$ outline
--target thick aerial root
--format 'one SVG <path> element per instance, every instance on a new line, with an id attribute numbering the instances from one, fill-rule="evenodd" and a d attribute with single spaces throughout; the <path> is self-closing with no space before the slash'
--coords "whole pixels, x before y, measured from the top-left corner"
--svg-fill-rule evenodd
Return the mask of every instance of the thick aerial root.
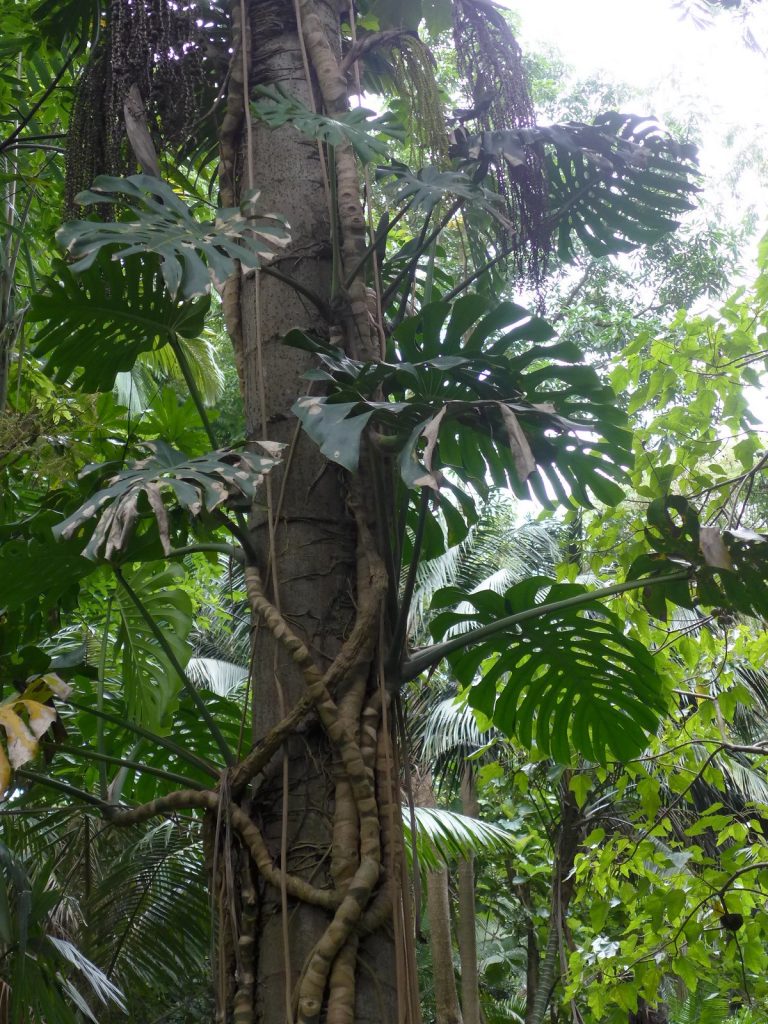
<path id="1" fill-rule="evenodd" d="M 129 810 L 115 808 L 108 814 L 109 820 L 116 825 L 129 825 L 139 823 L 159 814 L 165 814 L 186 809 L 203 809 L 216 812 L 220 801 L 219 793 L 212 791 L 182 790 L 157 799 L 151 802 Z M 228 808 L 232 826 L 238 833 L 263 878 L 276 888 L 280 889 L 283 873 L 273 865 L 271 857 L 257 826 L 241 808 L 231 803 Z M 340 896 L 336 891 L 318 889 L 300 878 L 285 874 L 285 884 L 289 895 L 301 901 L 329 910 L 336 910 L 340 905 Z"/>
<path id="2" fill-rule="evenodd" d="M 356 964 L 359 940 L 357 935 L 352 935 L 336 957 L 329 978 L 329 993 L 326 1020 L 327 1024 L 355 1024 Z"/>
<path id="3" fill-rule="evenodd" d="M 298 1012 L 298 1024 L 311 1024 L 318 1019 L 322 1006 L 323 996 L 333 962 L 340 951 L 352 935 L 361 919 L 372 892 L 378 881 L 380 872 L 379 861 L 364 856 L 333 919 L 310 955 L 299 991 Z"/>

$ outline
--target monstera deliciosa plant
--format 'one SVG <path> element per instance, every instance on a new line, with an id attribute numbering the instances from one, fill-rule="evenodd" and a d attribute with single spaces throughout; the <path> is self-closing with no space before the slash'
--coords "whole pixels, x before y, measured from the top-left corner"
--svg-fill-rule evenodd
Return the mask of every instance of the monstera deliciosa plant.
<path id="1" fill-rule="evenodd" d="M 644 118 L 608 112 L 591 124 L 537 125 L 505 12 L 486 0 L 364 1 L 340 12 L 313 0 L 205 6 L 203 18 L 164 0 L 117 0 L 101 10 L 73 0 L 43 0 L 30 27 L 13 21 L 20 64 L 48 61 L 48 83 L 0 142 L 4 160 L 27 158 L 13 143 L 60 135 L 41 117 L 64 82 L 73 98 L 52 120 L 66 126 L 66 151 L 51 153 L 71 216 L 37 213 L 36 228 L 60 253 L 36 268 L 12 240 L 28 227 L 10 222 L 6 292 L 24 305 L 26 349 L 15 347 L 11 305 L 1 306 L 0 336 L 43 396 L 66 395 L 44 426 L 28 425 L 30 452 L 41 436 L 58 453 L 45 477 L 32 461 L 3 498 L 0 588 L 1 780 L 10 804 L 51 798 L 101 816 L 109 835 L 162 817 L 202 833 L 215 925 L 217 1019 L 240 1021 L 418 1020 L 411 901 L 400 820 L 399 693 L 411 682 L 428 691 L 434 671 L 449 673 L 466 704 L 505 736 L 563 764 L 634 759 L 658 727 L 670 692 L 647 644 L 611 599 L 638 590 L 651 614 L 664 618 L 671 604 L 766 614 L 766 548 L 761 536 L 701 526 L 695 508 L 674 497 L 651 506 L 646 542 L 625 578 L 601 586 L 533 573 L 505 590 L 437 588 L 428 617 L 433 644 L 415 647 L 408 629 L 416 581 L 425 564 L 467 540 L 491 487 L 558 515 L 617 506 L 631 482 L 632 438 L 623 404 L 579 348 L 514 299 L 519 290 L 537 291 L 558 261 L 625 253 L 673 231 L 699 191 L 695 152 Z M 250 622 L 248 692 L 239 705 L 198 686 L 189 667 L 194 614 L 204 605 L 195 574 L 212 574 L 222 556 Z M 171 354 L 172 386 L 191 396 L 201 425 L 182 425 L 188 451 L 148 427 L 148 411 L 122 411 L 109 397 L 118 377 L 161 349 Z M 245 432 L 219 436 L 190 360 L 189 344 L 222 320 L 230 343 Z M 0 913 L 0 955 L 15 965 L 0 994 L 16 1019 L 52 1019 L 35 947 L 15 939 Z M 96 999 L 72 982 L 59 996 L 88 1017 L 98 1001 L 142 999 L 152 990 L 152 963 L 132 973 L 115 947 L 105 981 L 91 973 Z M 429 41 L 454 30 L 456 82 L 471 105 L 457 116 L 446 110 Z M 31 174 L 49 170 L 43 143 L 37 167 L 25 166 L 28 217 L 39 199 Z M 363 90 L 377 94 L 377 116 L 355 103 Z M 16 868 L 5 889 L 17 898 L 22 876 Z"/>

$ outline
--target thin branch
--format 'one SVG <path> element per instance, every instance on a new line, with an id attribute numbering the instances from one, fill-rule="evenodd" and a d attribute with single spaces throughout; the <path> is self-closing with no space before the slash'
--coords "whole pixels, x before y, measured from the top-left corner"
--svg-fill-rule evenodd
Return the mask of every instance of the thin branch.
<path id="1" fill-rule="evenodd" d="M 212 448 L 217 450 L 217 440 L 200 392 L 191 369 L 188 359 L 178 338 L 174 332 L 170 339 L 170 345 L 178 363 Z"/>
<path id="2" fill-rule="evenodd" d="M 69 796 L 74 799 L 99 808 L 102 812 L 108 809 L 111 805 L 92 794 L 71 785 L 59 779 L 46 776 L 24 768 L 16 769 L 16 776 L 37 783 Z"/>
<path id="3" fill-rule="evenodd" d="M 260 272 L 277 280 L 283 283 L 309 300 L 320 313 L 324 320 L 332 322 L 334 315 L 330 305 L 313 291 L 288 275 L 286 275 L 269 265 L 264 265 L 260 267 Z"/>
<path id="4" fill-rule="evenodd" d="M 74 756 L 88 758 L 107 764 L 111 764 L 129 768 L 175 783 L 183 785 L 188 788 L 202 789 L 206 788 L 203 784 L 182 775 L 127 759 L 105 754 L 87 747 L 78 747 L 65 744 L 56 744 L 56 751 L 70 754 Z"/>
<path id="5" fill-rule="evenodd" d="M 401 683 L 412 680 L 450 654 L 503 631 L 526 620 L 541 617 L 566 608 L 575 607 L 647 586 L 684 580 L 690 575 L 688 569 L 676 573 L 627 581 L 548 604 L 542 604 L 469 631 L 444 642 L 425 648 L 403 662 L 400 671 Z"/>
<path id="6" fill-rule="evenodd" d="M 27 114 L 8 138 L 0 143 L 0 153 L 9 148 L 31 122 L 37 112 L 59 84 L 71 65 L 79 49 L 79 41 L 65 61 L 58 73 L 54 77 L 39 99 L 31 108 Z"/>

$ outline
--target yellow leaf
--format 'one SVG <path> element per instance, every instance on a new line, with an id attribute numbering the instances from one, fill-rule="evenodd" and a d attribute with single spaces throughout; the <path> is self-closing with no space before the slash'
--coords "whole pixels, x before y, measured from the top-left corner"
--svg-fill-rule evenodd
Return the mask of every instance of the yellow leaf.
<path id="1" fill-rule="evenodd" d="M 52 695 L 64 700 L 71 691 L 71 687 L 55 673 L 48 673 L 29 680 L 21 697 L 23 699 L 29 699 L 41 702 L 47 701 Z M 19 698 L 13 697 L 14 702 Z"/>
<path id="2" fill-rule="evenodd" d="M 11 768 L 8 760 L 2 747 L 0 745 L 0 797 L 4 795 L 8 788 L 11 777 Z"/>
<path id="3" fill-rule="evenodd" d="M 54 709 L 36 701 L 22 698 L 18 703 L 22 704 L 26 707 L 28 715 L 30 728 L 36 739 L 39 739 L 45 733 L 57 716 Z"/>
<path id="4" fill-rule="evenodd" d="M 0 706 L 0 724 L 5 730 L 7 738 L 8 756 L 12 767 L 17 768 L 29 761 L 35 756 L 37 749 L 37 743 L 33 734 L 11 705 Z"/>

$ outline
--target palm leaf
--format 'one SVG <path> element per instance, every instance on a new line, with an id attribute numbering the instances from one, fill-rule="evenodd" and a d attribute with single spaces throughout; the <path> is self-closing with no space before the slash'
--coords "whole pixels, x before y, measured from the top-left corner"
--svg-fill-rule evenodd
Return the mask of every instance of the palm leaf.
<path id="1" fill-rule="evenodd" d="M 416 829 L 416 846 L 419 863 L 423 869 L 437 870 L 446 865 L 471 856 L 488 855 L 501 852 L 511 853 L 515 851 L 514 839 L 511 834 L 499 826 L 441 808 L 415 807 Z M 409 821 L 410 811 L 404 811 L 403 822 L 407 851 L 411 848 L 411 831 Z"/>

